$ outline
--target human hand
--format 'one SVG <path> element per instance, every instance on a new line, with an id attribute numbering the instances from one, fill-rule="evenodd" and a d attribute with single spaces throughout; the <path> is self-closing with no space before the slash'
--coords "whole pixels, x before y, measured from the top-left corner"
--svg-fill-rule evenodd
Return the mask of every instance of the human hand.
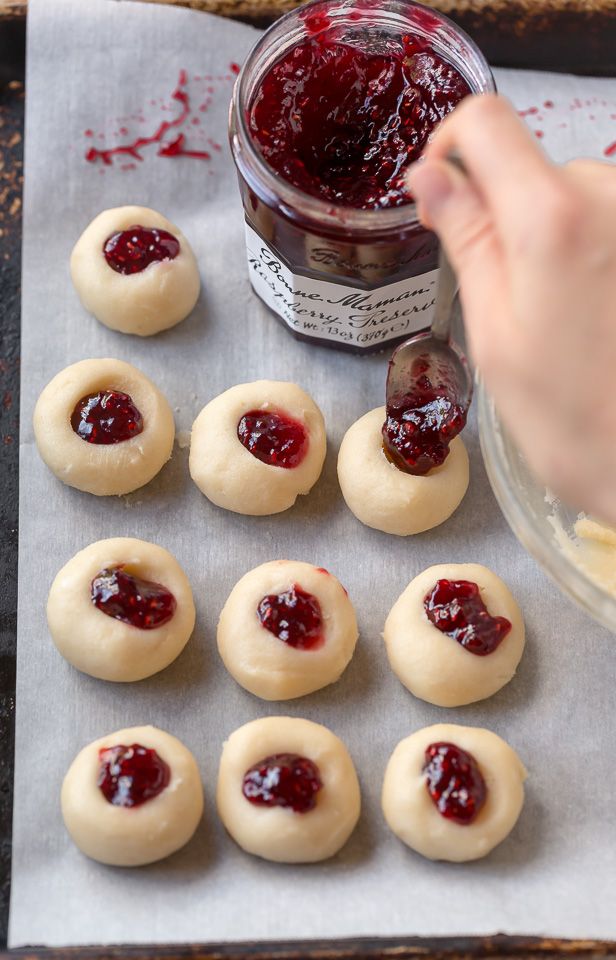
<path id="1" fill-rule="evenodd" d="M 557 494 L 580 508 L 616 524 L 616 167 L 586 159 L 559 166 L 551 163 L 504 98 L 489 95 L 468 98 L 443 122 L 421 161 L 408 171 L 409 186 L 417 201 L 420 220 L 439 235 L 457 274 L 471 354 L 512 436 L 537 475 Z M 466 176 L 446 160 L 453 152 L 461 158 Z"/>

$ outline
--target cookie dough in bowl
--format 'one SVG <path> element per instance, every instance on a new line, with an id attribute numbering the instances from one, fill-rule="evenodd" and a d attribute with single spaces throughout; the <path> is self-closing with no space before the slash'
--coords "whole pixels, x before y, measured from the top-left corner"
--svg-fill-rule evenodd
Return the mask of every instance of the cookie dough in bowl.
<path id="1" fill-rule="evenodd" d="M 71 765 L 64 779 L 61 792 L 62 815 L 69 834 L 80 850 L 90 858 L 106 864 L 129 867 L 144 865 L 165 858 L 185 845 L 195 832 L 203 813 L 203 792 L 199 771 L 193 755 L 177 738 L 151 725 L 120 730 L 98 739 L 82 749 Z"/>
<path id="2" fill-rule="evenodd" d="M 36 443 L 42 459 L 61 481 L 80 490 L 99 496 L 126 494 L 147 484 L 171 457 L 175 433 L 173 414 L 165 397 L 143 373 L 129 363 L 113 359 L 88 359 L 68 366 L 54 377 L 41 393 L 34 411 L 33 421 Z"/>
<path id="3" fill-rule="evenodd" d="M 113 538 L 96 542 L 77 553 L 57 574 L 50 591 L 47 606 L 47 619 L 52 638 L 59 652 L 76 668 L 99 679 L 121 682 L 138 681 L 159 672 L 179 656 L 191 636 L 195 621 L 195 608 L 190 584 L 178 562 L 168 551 L 152 543 L 130 538 Z"/>
<path id="4" fill-rule="evenodd" d="M 247 852 L 272 861 L 288 863 L 314 862 L 326 859 L 337 853 L 350 837 L 360 815 L 360 789 L 353 763 L 344 744 L 328 728 L 307 720 L 287 717 L 269 717 L 250 722 L 236 730 L 224 744 L 220 763 L 217 790 L 218 811 L 224 825 L 234 840 Z"/>
<path id="5" fill-rule="evenodd" d="M 391 830 L 410 848 L 430 859 L 461 862 L 479 859 L 487 854 L 507 837 L 518 820 L 524 801 L 524 783 L 527 773 L 517 753 L 499 736 L 485 729 L 448 724 L 437 724 L 420 730 L 398 743 L 387 765 L 382 792 L 382 805 L 385 818 Z"/>
<path id="6" fill-rule="evenodd" d="M 425 570 L 413 579 L 393 606 L 387 618 L 383 634 L 390 664 L 402 683 L 418 698 L 439 706 L 455 707 L 487 698 L 503 687 L 514 675 L 524 650 L 525 632 L 521 611 L 506 585 L 496 574 L 478 563 L 435 565 Z"/>
<path id="7" fill-rule="evenodd" d="M 344 498 L 349 508 L 362 523 L 377 530 L 400 536 L 414 535 L 433 528 L 448 519 L 460 504 L 468 487 L 469 477 L 468 455 L 461 439 L 456 436 L 451 443 L 449 455 L 444 463 L 422 476 L 411 475 L 402 471 L 387 459 L 383 451 L 382 428 L 385 417 L 385 407 L 379 407 L 364 415 L 349 428 L 341 443 L 338 459 L 338 477 Z"/>
<path id="8" fill-rule="evenodd" d="M 309 492 L 320 476 L 326 454 L 326 436 L 323 416 L 311 397 L 295 383 L 262 380 L 234 386 L 210 401 L 196 418 L 192 429 L 189 464 L 192 479 L 204 495 L 216 505 L 233 512 L 249 515 L 268 515 L 282 512 L 292 507 L 298 496 Z"/>
<path id="9" fill-rule="evenodd" d="M 107 327 L 125 333 L 149 336 L 176 325 L 192 311 L 200 292 L 200 278 L 194 254 L 187 240 L 179 229 L 158 212 L 145 207 L 125 206 L 104 211 L 89 224 L 73 248 L 70 264 L 72 280 L 83 306 Z"/>
<path id="10" fill-rule="evenodd" d="M 239 684 L 257 696 L 267 700 L 285 700 L 306 695 L 338 680 L 352 657 L 358 636 L 357 622 L 353 606 L 340 582 L 326 570 L 304 562 L 279 560 L 263 564 L 244 575 L 231 591 L 220 616 L 217 634 L 218 649 L 226 667 Z"/>

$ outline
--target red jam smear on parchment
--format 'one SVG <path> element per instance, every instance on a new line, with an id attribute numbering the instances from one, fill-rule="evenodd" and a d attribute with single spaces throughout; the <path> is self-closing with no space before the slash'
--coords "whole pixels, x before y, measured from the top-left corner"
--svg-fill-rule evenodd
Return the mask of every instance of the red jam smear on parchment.
<path id="1" fill-rule="evenodd" d="M 283 753 L 266 757 L 247 770 L 243 778 L 242 791 L 245 798 L 254 805 L 286 808 L 298 813 L 307 813 L 316 806 L 318 792 L 322 787 L 322 783 L 317 765 L 309 759 L 293 753 Z"/>
<path id="2" fill-rule="evenodd" d="M 130 275 L 141 272 L 152 263 L 175 259 L 180 251 L 180 244 L 176 237 L 166 230 L 135 225 L 122 231 L 116 232 L 107 239 L 103 247 L 103 251 L 107 264 L 115 271 L 124 275 Z"/>
<path id="3" fill-rule="evenodd" d="M 154 750 L 135 743 L 129 746 L 117 745 L 99 750 L 99 768 L 97 785 L 105 798 L 111 805 L 123 807 L 137 807 L 159 795 L 169 784 L 171 777 L 170 767 Z"/>
<path id="4" fill-rule="evenodd" d="M 283 178 L 306 193 L 332 203 L 363 209 L 395 207 L 413 202 L 403 182 L 406 167 L 420 156 L 434 128 L 471 90 L 459 72 L 434 50 L 428 38 L 411 34 L 376 41 L 367 31 L 365 44 L 338 39 L 321 16 L 317 26 L 307 21 L 307 36 L 289 50 L 266 72 L 248 109 L 249 130 L 265 161 Z"/>
<path id="5" fill-rule="evenodd" d="M 251 410 L 244 414 L 238 423 L 237 430 L 238 439 L 251 454 L 265 464 L 290 469 L 297 467 L 305 457 L 308 446 L 308 436 L 304 424 L 284 414 L 263 410 Z"/>
<path id="6" fill-rule="evenodd" d="M 76 405 L 71 416 L 71 425 L 74 432 L 83 440 L 89 443 L 99 445 L 110 445 L 131 439 L 143 432 L 143 417 L 130 396 L 124 392 L 112 390 L 102 390 L 83 397 Z"/>
<path id="7" fill-rule="evenodd" d="M 91 600 L 95 607 L 108 616 L 140 629 L 149 630 L 162 626 L 171 620 L 178 605 L 174 596 L 166 587 L 158 583 L 142 579 L 126 571 L 122 566 L 118 566 L 101 570 L 91 582 Z"/>
<path id="8" fill-rule="evenodd" d="M 475 759 L 470 753 L 451 743 L 437 742 L 429 745 L 425 752 L 425 763 L 423 769 L 429 794 L 438 811 L 444 818 L 452 820 L 461 825 L 469 825 L 475 820 L 486 800 L 487 788 L 483 777 Z"/>
<path id="9" fill-rule="evenodd" d="M 134 170 L 136 165 L 133 161 L 144 161 L 144 149 L 154 145 L 158 147 L 157 156 L 170 158 L 187 157 L 210 161 L 211 153 L 205 150 L 190 149 L 186 144 L 186 133 L 177 132 L 179 128 L 186 127 L 188 118 L 194 113 L 187 88 L 189 80 L 188 73 L 181 69 L 177 85 L 171 94 L 171 100 L 180 104 L 180 110 L 174 118 L 161 120 L 150 135 L 134 135 L 132 140 L 109 147 L 99 147 L 89 146 L 84 157 L 90 163 L 101 161 L 104 166 L 112 166 L 116 160 L 124 161 L 119 169 Z M 229 74 L 215 77 L 211 75 L 195 76 L 191 79 L 207 84 L 207 94 L 199 106 L 199 112 L 206 112 L 211 102 L 211 95 L 215 89 L 211 84 L 215 81 L 234 80 L 239 69 L 236 63 L 231 63 Z M 144 109 L 139 107 L 137 113 L 130 118 L 140 123 L 145 123 Z M 123 125 L 117 133 L 127 137 L 129 130 Z M 83 132 L 88 139 L 94 136 L 94 130 L 89 128 Z M 199 117 L 192 115 L 191 125 L 199 125 Z M 220 145 L 208 139 L 214 150 L 220 151 Z M 163 103 L 161 109 L 167 111 L 171 105 Z M 99 133 L 98 138 L 105 140 L 105 133 Z M 155 105 L 161 101 L 150 100 L 150 104 Z"/>
<path id="10" fill-rule="evenodd" d="M 454 581 L 440 579 L 424 599 L 424 609 L 429 620 L 437 629 L 454 639 L 469 652 L 479 656 L 485 656 L 494 652 L 511 629 L 512 625 L 509 620 L 501 616 L 493 617 L 488 611 L 481 597 L 478 584 L 467 580 Z"/>
<path id="11" fill-rule="evenodd" d="M 273 594 L 263 597 L 258 606 L 257 613 L 262 626 L 283 642 L 298 650 L 314 650 L 322 646 L 324 641 L 322 614 L 318 598 L 304 591 L 299 585 L 294 584 L 281 594 Z"/>

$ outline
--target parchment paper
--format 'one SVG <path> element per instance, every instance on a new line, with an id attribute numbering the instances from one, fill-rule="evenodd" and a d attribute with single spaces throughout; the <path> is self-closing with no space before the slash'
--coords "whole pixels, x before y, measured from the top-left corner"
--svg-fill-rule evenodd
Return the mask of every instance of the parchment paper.
<path id="1" fill-rule="evenodd" d="M 473 467 L 469 493 L 455 516 L 440 529 L 404 541 L 361 527 L 344 505 L 335 477 L 335 455 L 343 432 L 360 414 L 383 401 L 385 357 L 363 359 L 295 342 L 251 295 L 244 258 L 243 220 L 225 134 L 230 61 L 241 61 L 257 35 L 250 28 L 191 12 L 108 0 L 30 0 L 24 261 L 20 568 L 14 847 L 10 943 L 81 944 L 93 942 L 227 940 L 365 935 L 517 933 L 616 938 L 615 697 L 616 641 L 563 598 L 519 546 L 499 513 L 484 472 L 473 423 L 465 433 Z M 107 355 L 133 361 L 159 384 L 175 409 L 179 431 L 186 431 L 205 402 L 233 383 L 263 377 L 296 380 L 311 392 L 324 410 L 331 442 L 324 474 L 313 493 L 286 514 L 261 520 L 224 513 L 207 502 L 189 480 L 186 448 L 177 447 L 172 460 L 147 488 L 125 498 L 98 499 L 61 485 L 44 466 L 35 450 L 30 419 L 36 396 L 52 376 L 70 362 Z M 324 722 L 346 740 L 359 770 L 365 804 L 359 828 L 343 851 L 329 863 L 307 867 L 281 867 L 246 856 L 225 834 L 215 815 L 213 796 L 221 742 L 236 726 L 270 713 L 302 716 Z M 126 686 L 100 682 L 80 674 L 63 661 L 48 637 L 44 606 L 54 573 L 78 550 L 94 540 L 119 534 L 154 540 L 176 553 L 193 583 L 198 610 L 197 631 L 179 660 L 153 679 Z M 378 802 L 384 766 L 397 741 L 421 726 L 444 720 L 487 726 L 509 739 L 529 768 L 527 802 L 511 838 L 484 860 L 467 866 L 430 863 L 406 849 L 384 826 Z M 139 870 L 112 869 L 87 860 L 74 848 L 62 825 L 58 795 L 64 772 L 81 746 L 108 731 L 151 722 L 179 736 L 194 751 L 203 773 L 207 800 L 204 821 L 191 844 L 167 861 Z M 380 635 L 387 612 L 410 578 L 431 563 L 479 560 L 504 577 L 522 606 L 528 629 L 528 646 L 515 681 L 486 703 L 449 711 L 423 704 L 405 691 L 388 667 Z M 287 556 L 321 564 L 340 576 L 357 607 L 362 632 L 356 656 L 339 684 L 309 697 L 282 705 L 260 703 L 227 676 L 215 649 L 215 624 L 226 595 L 242 573 L 265 560 Z M 194 246 L 203 274 L 203 295 L 192 317 L 172 331 L 145 341 L 112 333 L 84 313 L 70 284 L 67 261 L 73 244 L 89 220 L 103 208 L 130 202 L 156 207 L 181 226 Z M 553 100 L 555 106 L 529 116 L 557 157 L 601 153 L 613 137 L 614 82 L 498 71 L 498 81 L 522 109 Z M 212 161 L 161 158 L 149 147 L 133 169 L 84 162 L 86 147 L 122 142 L 121 125 L 151 133 L 183 67 L 201 125 L 186 143 L 202 151 L 207 136 L 224 149 L 212 149 Z M 218 77 L 210 106 L 199 113 L 200 98 L 205 76 Z"/>

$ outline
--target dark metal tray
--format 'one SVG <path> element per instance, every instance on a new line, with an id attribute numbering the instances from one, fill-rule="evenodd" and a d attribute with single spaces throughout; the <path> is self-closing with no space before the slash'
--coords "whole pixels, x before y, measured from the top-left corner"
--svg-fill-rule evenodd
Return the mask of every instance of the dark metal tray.
<path id="1" fill-rule="evenodd" d="M 195 944 L 173 945 L 163 944 L 73 948 L 47 948 L 36 946 L 5 952 L 10 890 L 12 795 L 14 731 L 17 579 L 20 290 L 21 252 L 21 200 L 23 183 L 24 59 L 25 27 L 23 19 L 0 20 L 0 468 L 0 651 L 0 960 L 27 958 L 46 960 L 241 960 L 415 960 L 564 960 L 567 956 L 582 960 L 616 959 L 616 942 L 550 939 L 498 936 L 483 938 L 390 938 L 273 943 Z"/>

